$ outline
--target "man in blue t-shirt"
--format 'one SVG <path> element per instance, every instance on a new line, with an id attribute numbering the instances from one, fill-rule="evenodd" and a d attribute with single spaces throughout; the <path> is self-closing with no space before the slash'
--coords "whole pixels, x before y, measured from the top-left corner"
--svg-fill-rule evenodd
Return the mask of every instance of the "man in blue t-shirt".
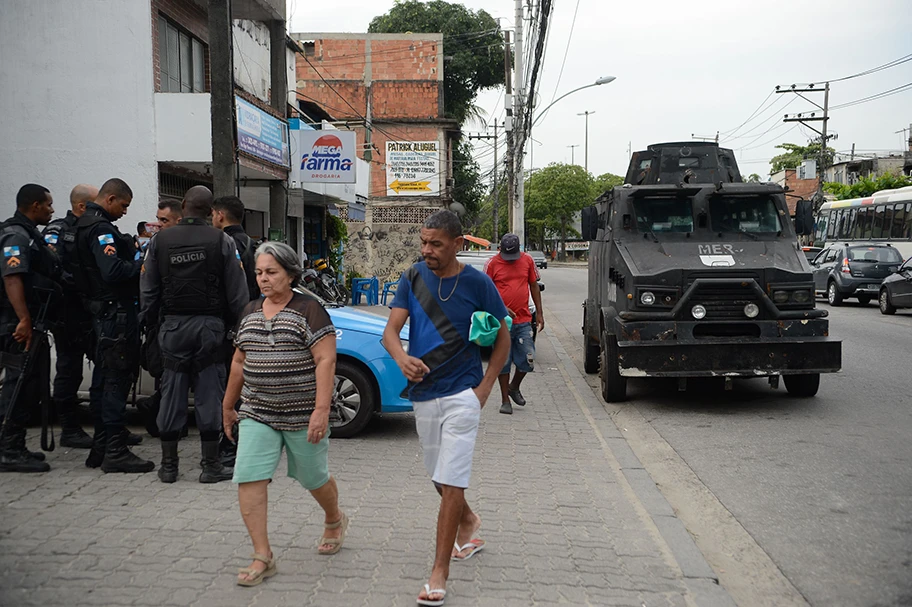
<path id="1" fill-rule="evenodd" d="M 382 341 L 409 382 L 404 392 L 412 402 L 425 465 L 442 499 L 438 518 L 436 555 L 431 577 L 418 596 L 418 605 L 439 605 L 443 602 L 450 560 L 467 560 L 483 548 L 484 541 L 473 538 L 482 522 L 465 501 L 464 492 L 469 483 L 474 447 L 481 411 L 505 362 L 510 349 L 510 338 L 505 322 L 501 324 L 487 370 L 483 373 L 479 347 L 468 340 L 472 314 L 482 310 L 501 320 L 509 315 L 493 282 L 484 274 L 459 262 L 455 254 L 463 247 L 462 229 L 458 217 L 450 211 L 438 211 L 427 219 L 421 231 L 421 251 L 423 259 L 401 276 Z M 398 337 L 407 320 L 409 324 L 409 353 L 405 352 Z"/>

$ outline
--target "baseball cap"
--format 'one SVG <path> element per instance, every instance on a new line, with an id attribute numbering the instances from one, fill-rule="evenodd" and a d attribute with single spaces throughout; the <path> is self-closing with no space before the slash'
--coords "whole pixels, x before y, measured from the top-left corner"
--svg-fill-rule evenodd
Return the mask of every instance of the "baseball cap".
<path id="1" fill-rule="evenodd" d="M 509 261 L 513 261 L 519 259 L 522 254 L 520 250 L 520 244 L 518 236 L 512 233 L 507 233 L 502 238 L 500 248 L 500 253 L 503 259 Z"/>

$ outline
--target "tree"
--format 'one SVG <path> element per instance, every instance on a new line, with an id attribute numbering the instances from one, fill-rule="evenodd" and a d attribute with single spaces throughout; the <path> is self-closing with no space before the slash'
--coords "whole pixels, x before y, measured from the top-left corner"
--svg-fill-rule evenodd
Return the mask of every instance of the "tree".
<path id="1" fill-rule="evenodd" d="M 557 163 L 553 163 L 529 176 L 526 188 L 527 195 L 526 220 L 531 221 L 532 225 L 542 230 L 549 228 L 558 230 L 560 235 L 560 258 L 564 260 L 569 225 L 573 220 L 575 214 L 592 203 L 595 183 L 591 175 L 580 166 Z"/>
<path id="2" fill-rule="evenodd" d="M 453 172 L 454 178 L 453 199 L 461 203 L 466 209 L 466 215 L 462 219 L 464 226 L 474 223 L 479 211 L 481 203 L 485 196 L 485 186 L 482 182 L 479 165 L 472 156 L 472 146 L 466 141 L 458 141 L 453 148 Z"/>
<path id="3" fill-rule="evenodd" d="M 881 190 L 894 189 L 912 185 L 912 178 L 898 173 L 885 173 L 873 179 L 867 176 L 863 177 L 853 184 L 849 185 L 833 182 L 825 183 L 823 189 L 827 192 L 835 195 L 837 200 L 867 197 Z"/>
<path id="4" fill-rule="evenodd" d="M 593 198 L 596 198 L 605 192 L 617 186 L 623 185 L 624 177 L 610 173 L 605 173 L 594 178 L 594 185 Z"/>
<path id="5" fill-rule="evenodd" d="M 742 175 L 742 181 L 746 183 L 760 183 L 761 179 L 760 175 L 753 173 L 748 176 Z"/>
<path id="6" fill-rule="evenodd" d="M 441 0 L 422 2 L 415 0 L 406 0 L 395 4 L 389 12 L 373 19 L 367 30 L 372 33 L 442 33 L 444 37 L 443 44 L 444 65 L 437 67 L 443 70 L 444 114 L 462 124 L 466 119 L 479 115 L 474 102 L 479 91 L 505 84 L 503 41 L 497 21 L 485 10 L 471 11 L 461 4 L 451 3 Z"/>
<path id="7" fill-rule="evenodd" d="M 783 143 L 775 147 L 786 151 L 770 159 L 771 168 L 770 175 L 786 169 L 796 169 L 804 159 L 817 159 L 819 162 L 820 154 L 820 143 L 810 143 L 806 146 L 789 143 Z M 831 166 L 835 152 L 834 148 L 826 147 L 825 166 Z"/>

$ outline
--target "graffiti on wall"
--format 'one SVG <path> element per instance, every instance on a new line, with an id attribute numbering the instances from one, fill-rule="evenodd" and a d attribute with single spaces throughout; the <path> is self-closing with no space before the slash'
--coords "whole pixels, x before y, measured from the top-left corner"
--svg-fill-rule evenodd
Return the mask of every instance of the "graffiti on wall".
<path id="1" fill-rule="evenodd" d="M 348 230 L 350 235 L 345 256 L 345 266 L 363 276 L 377 276 L 381 283 L 398 279 L 401 273 L 418 260 L 420 256 L 420 224 L 383 224 L 373 223 L 370 227 L 360 222 L 348 222 Z"/>

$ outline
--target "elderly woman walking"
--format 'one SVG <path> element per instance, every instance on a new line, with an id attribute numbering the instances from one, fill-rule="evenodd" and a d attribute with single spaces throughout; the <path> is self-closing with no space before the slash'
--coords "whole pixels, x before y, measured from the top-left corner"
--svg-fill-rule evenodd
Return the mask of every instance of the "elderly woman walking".
<path id="1" fill-rule="evenodd" d="M 335 330 L 326 311 L 316 298 L 293 291 L 303 273 L 295 251 L 283 243 L 266 242 L 257 248 L 255 256 L 257 282 L 264 297 L 250 303 L 242 314 L 235 341 L 236 348 L 223 404 L 224 431 L 231 438 L 233 424 L 240 417 L 237 455 L 233 480 L 237 483 L 240 509 L 253 544 L 253 564 L 239 570 L 237 584 L 253 587 L 277 572 L 275 560 L 267 535 L 267 486 L 274 474 L 284 446 L 288 462 L 288 474 L 310 492 L 325 512 L 325 530 L 318 544 L 318 554 L 331 555 L 341 550 L 349 520 L 339 508 L 337 486 L 328 469 L 329 414 L 335 378 Z M 234 405 L 240 396 L 240 412 L 235 412 Z"/>

